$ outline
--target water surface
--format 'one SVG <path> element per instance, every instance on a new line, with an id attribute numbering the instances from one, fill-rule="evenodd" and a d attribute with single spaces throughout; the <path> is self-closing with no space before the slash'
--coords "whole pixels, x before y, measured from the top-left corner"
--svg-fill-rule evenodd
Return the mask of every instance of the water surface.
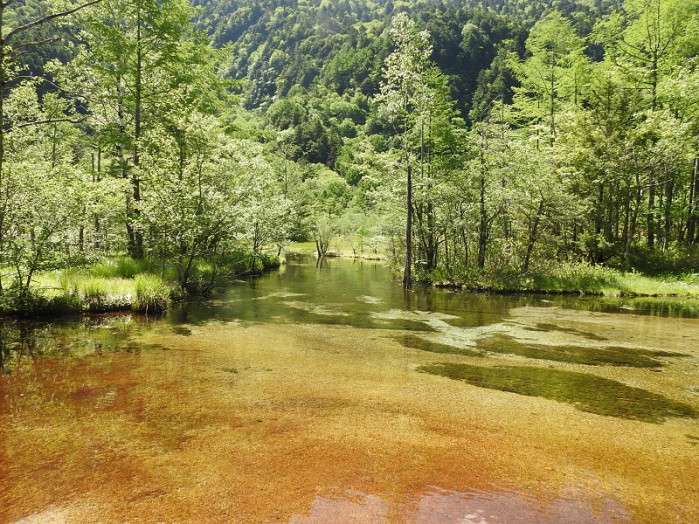
<path id="1" fill-rule="evenodd" d="M 255 280 L 238 282 L 212 300 L 187 304 L 158 319 L 129 315 L 96 316 L 45 323 L 6 321 L 0 324 L 0 520 L 29 522 L 154 521 L 236 522 L 605 522 L 621 520 L 693 522 L 699 520 L 699 321 L 684 301 L 628 302 L 564 297 L 475 295 L 425 289 L 404 293 L 394 275 L 375 262 L 294 258 L 280 271 Z"/>

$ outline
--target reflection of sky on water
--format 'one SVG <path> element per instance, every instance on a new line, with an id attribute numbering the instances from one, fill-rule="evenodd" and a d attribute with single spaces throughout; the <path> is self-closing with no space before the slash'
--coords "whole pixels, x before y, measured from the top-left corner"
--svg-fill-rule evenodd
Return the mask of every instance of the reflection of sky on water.
<path id="1" fill-rule="evenodd" d="M 431 486 L 398 509 L 390 505 L 380 497 L 359 492 L 348 492 L 342 497 L 316 497 L 308 515 L 295 515 L 291 520 L 291 524 L 322 524 L 333 522 L 381 523 L 396 520 L 396 512 L 402 521 L 418 524 L 472 524 L 545 522 L 592 523 L 631 520 L 624 506 L 617 501 L 602 497 L 590 499 L 573 488 L 552 500 L 539 501 L 530 495 L 517 491 L 494 486 L 492 490 L 475 490 L 465 493 Z"/>

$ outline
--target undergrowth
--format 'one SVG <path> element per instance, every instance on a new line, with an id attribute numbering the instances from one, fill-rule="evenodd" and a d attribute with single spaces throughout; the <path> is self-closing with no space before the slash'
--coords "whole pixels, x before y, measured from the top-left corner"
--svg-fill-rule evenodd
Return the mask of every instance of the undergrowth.
<path id="1" fill-rule="evenodd" d="M 88 266 L 43 272 L 36 275 L 29 292 L 20 297 L 12 293 L 11 288 L 0 296 L 0 314 L 17 314 L 26 316 L 71 314 L 83 312 L 95 313 L 128 310 L 146 313 L 156 313 L 164 311 L 174 302 L 182 299 L 189 294 L 207 294 L 217 285 L 225 283 L 227 279 L 244 274 L 259 274 L 268 269 L 279 266 L 278 258 L 267 255 L 253 255 L 241 252 L 214 259 L 197 261 L 191 269 L 190 279 L 185 286 L 180 284 L 178 271 L 173 264 L 164 264 L 158 260 L 138 260 L 127 257 L 117 257 L 107 258 Z"/>
<path id="2" fill-rule="evenodd" d="M 699 273 L 687 271 L 654 275 L 650 276 L 635 271 L 627 272 L 603 266 L 579 262 L 575 263 L 554 263 L 536 266 L 525 272 L 513 267 L 485 268 L 481 270 L 474 268 L 457 268 L 450 271 L 439 269 L 432 271 L 425 279 L 439 286 L 454 286 L 476 291 L 515 292 L 568 293 L 614 296 L 670 296 L 699 297 Z"/>

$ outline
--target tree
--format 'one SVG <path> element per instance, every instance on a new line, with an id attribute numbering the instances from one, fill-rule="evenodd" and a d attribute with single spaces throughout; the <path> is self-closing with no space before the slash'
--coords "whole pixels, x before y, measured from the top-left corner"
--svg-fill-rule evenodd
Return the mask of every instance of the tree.
<path id="1" fill-rule="evenodd" d="M 69 4 L 65 9 L 57 9 L 17 25 L 7 27 L 7 20 L 11 18 L 12 10 L 15 5 L 13 0 L 0 1 L 0 254 L 6 253 L 7 244 L 18 225 L 12 222 L 20 216 L 12 206 L 16 204 L 15 197 L 24 191 L 23 182 L 11 176 L 12 172 L 17 173 L 16 167 L 8 164 L 7 136 L 14 131 L 47 124 L 74 120 L 71 116 L 62 114 L 54 115 L 42 115 L 38 107 L 33 112 L 15 111 L 7 106 L 8 99 L 14 92 L 26 88 L 33 91 L 35 79 L 21 71 L 20 59 L 26 54 L 53 39 L 38 39 L 26 38 L 34 29 L 65 18 L 102 0 L 93 0 L 83 3 Z M 4 292 L 0 275 L 0 293 Z M 23 94 L 16 98 L 26 98 Z M 30 100 L 32 95 L 28 94 Z"/>
<path id="2" fill-rule="evenodd" d="M 86 29 L 82 34 L 84 42 L 64 79 L 70 91 L 77 92 L 90 102 L 90 123 L 97 137 L 97 148 L 112 155 L 112 173 L 130 182 L 131 189 L 126 196 L 126 213 L 125 222 L 128 240 L 128 253 L 136 259 L 144 256 L 143 232 L 140 225 L 142 200 L 140 170 L 142 138 L 151 126 L 159 126 L 167 112 L 177 110 L 167 100 L 178 88 L 191 80 L 184 65 L 188 57 L 187 35 L 191 13 L 188 3 L 184 0 L 103 0 L 94 13 L 82 19 Z"/>
<path id="3" fill-rule="evenodd" d="M 2 217 L 5 237 L 0 254 L 2 261 L 13 268 L 14 278 L 13 286 L 20 301 L 29 299 L 30 286 L 38 271 L 56 269 L 80 257 L 74 248 L 77 228 L 83 214 L 84 178 L 79 160 L 75 159 L 76 134 L 72 124 L 54 120 L 52 125 L 32 125 L 14 128 L 6 137 L 5 164 L 3 198 L 9 212 Z M 55 105 L 60 113 L 64 113 L 66 102 L 60 103 L 55 96 L 45 95 L 43 109 L 33 85 L 27 82 L 12 90 L 5 102 L 6 113 L 16 121 L 51 122 Z"/>
<path id="4" fill-rule="evenodd" d="M 647 108 L 651 113 L 662 109 L 662 100 L 659 96 L 659 88 L 664 80 L 677 72 L 683 65 L 681 58 L 687 54 L 691 55 L 696 52 L 696 43 L 697 21 L 698 0 L 627 0 L 624 4 L 624 17 L 614 17 L 600 29 L 609 56 L 625 74 L 630 85 L 646 94 Z M 664 198 L 666 207 L 665 216 L 669 215 L 674 189 L 674 180 L 666 177 L 658 181 L 655 171 L 650 171 L 646 215 L 647 245 L 653 249 L 658 234 L 657 201 Z M 659 187 L 663 187 L 665 195 L 658 195 Z"/>
<path id="5" fill-rule="evenodd" d="M 519 74 L 522 87 L 516 88 L 515 106 L 521 111 L 524 123 L 545 123 L 551 143 L 555 140 L 557 131 L 556 118 L 561 111 L 563 103 L 571 103 L 575 105 L 582 104 L 587 64 L 587 60 L 583 53 L 584 48 L 583 40 L 576 35 L 570 22 L 557 11 L 552 11 L 534 25 L 526 42 L 526 49 L 529 56 L 522 62 L 514 65 Z"/>
<path id="6" fill-rule="evenodd" d="M 426 78 L 427 71 L 430 67 L 430 56 L 432 49 L 429 43 L 429 34 L 425 31 L 418 31 L 415 23 L 403 12 L 394 18 L 390 33 L 396 48 L 386 59 L 383 80 L 380 94 L 375 98 L 384 105 L 394 123 L 399 140 L 403 167 L 406 174 L 406 214 L 404 288 L 409 289 L 412 284 L 413 249 L 412 244 L 413 229 L 412 225 L 413 215 L 413 171 L 415 163 L 415 156 L 410 142 L 411 132 L 423 126 L 427 115 L 427 109 L 430 99 L 430 94 Z"/>
<path id="7" fill-rule="evenodd" d="M 141 220 L 145 231 L 149 232 L 152 253 L 163 261 L 172 260 L 177 270 L 179 283 L 185 289 L 189 287 L 196 261 L 224 254 L 243 233 L 242 211 L 247 203 L 247 190 L 254 186 L 259 161 L 224 133 L 220 123 L 214 118 L 193 111 L 181 116 L 176 128 L 161 124 L 150 126 L 143 138 L 141 159 L 138 175 L 142 179 L 144 195 Z"/>

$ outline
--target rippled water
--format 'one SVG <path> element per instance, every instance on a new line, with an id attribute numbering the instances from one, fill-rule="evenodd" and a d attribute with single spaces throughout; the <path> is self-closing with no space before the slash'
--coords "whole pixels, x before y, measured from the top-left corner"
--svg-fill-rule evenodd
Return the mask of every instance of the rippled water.
<path id="1" fill-rule="evenodd" d="M 124 314 L 40 323 L 6 321 L 0 324 L 0 521 L 46 522 L 139 521 L 260 522 L 603 522 L 622 520 L 693 522 L 699 520 L 699 322 L 693 301 L 472 295 L 425 288 L 405 294 L 396 278 L 378 263 L 333 259 L 320 263 L 300 256 L 279 271 L 255 280 L 238 282 L 212 300 L 186 304 L 158 319 Z"/>

